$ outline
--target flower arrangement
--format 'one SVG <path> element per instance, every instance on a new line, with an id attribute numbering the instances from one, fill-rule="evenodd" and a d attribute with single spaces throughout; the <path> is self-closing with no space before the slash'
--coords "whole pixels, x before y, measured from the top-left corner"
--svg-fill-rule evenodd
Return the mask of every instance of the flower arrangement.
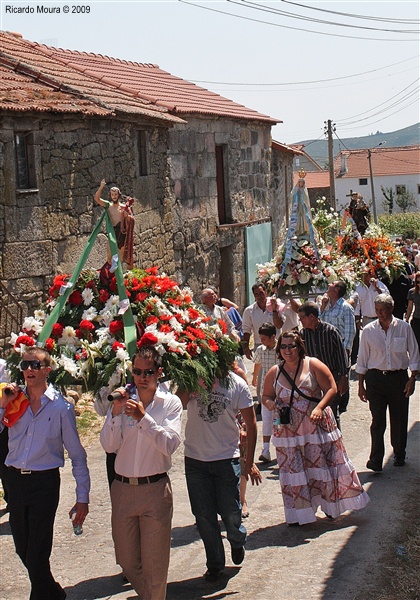
<path id="1" fill-rule="evenodd" d="M 317 208 L 311 208 L 312 216 L 312 222 L 320 237 L 325 241 L 333 241 L 335 238 L 340 228 L 340 221 L 338 213 L 331 207 L 327 206 L 327 201 L 325 196 L 316 199 Z"/>
<path id="2" fill-rule="evenodd" d="M 356 261 L 357 265 L 357 279 L 363 280 L 362 274 L 368 271 L 373 272 L 379 280 L 387 279 L 391 282 L 405 272 L 404 267 L 405 258 L 401 252 L 383 232 L 379 226 L 371 224 L 366 231 L 361 241 L 351 233 L 347 231 L 339 241 L 339 248 L 343 256 L 347 259 Z"/>
<path id="3" fill-rule="evenodd" d="M 341 255 L 332 244 L 326 244 L 320 237 L 318 245 L 318 259 L 314 249 L 308 240 L 303 237 L 292 239 L 291 260 L 285 267 L 282 278 L 283 265 L 286 249 L 284 244 L 280 247 L 272 260 L 264 264 L 257 265 L 258 279 L 264 282 L 268 287 L 270 291 L 277 289 L 277 293 L 281 294 L 291 292 L 295 294 L 307 295 L 312 292 L 324 291 L 332 281 L 339 279 L 345 281 L 350 290 L 355 284 L 356 260 Z"/>
<path id="4" fill-rule="evenodd" d="M 144 270 L 135 269 L 124 274 L 124 285 L 134 318 L 138 341 L 136 345 L 154 344 L 162 356 L 165 378 L 191 392 L 212 387 L 214 378 L 225 379 L 239 347 L 227 336 L 224 322 L 214 322 L 193 303 L 191 290 L 187 288 L 181 289 L 176 282 L 164 274 L 159 275 L 156 267 Z M 55 363 L 51 381 L 58 385 L 83 385 L 84 389 L 96 393 L 102 388 L 113 389 L 131 380 L 132 363 L 124 342 L 124 325 L 122 314 L 128 307 L 118 296 L 115 275 L 105 280 L 96 270 L 88 269 L 82 271 L 44 346 L 51 354 Z M 11 335 L 12 352 L 8 358 L 8 363 L 15 381 L 23 380 L 18 367 L 22 354 L 27 347 L 36 345 L 38 337 L 47 318 L 51 313 L 63 288 L 71 276 L 63 274 L 56 276 L 50 289 L 46 303 L 24 320 L 20 333 Z"/>

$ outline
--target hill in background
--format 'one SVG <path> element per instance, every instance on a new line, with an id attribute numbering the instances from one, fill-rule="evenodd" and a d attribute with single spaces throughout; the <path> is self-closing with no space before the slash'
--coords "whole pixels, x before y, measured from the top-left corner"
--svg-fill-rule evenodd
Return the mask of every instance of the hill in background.
<path id="1" fill-rule="evenodd" d="M 333 144 L 333 153 L 336 157 L 341 150 L 350 150 L 366 148 L 372 149 L 381 143 L 387 147 L 410 146 L 420 144 L 420 123 L 418 123 L 397 131 L 384 133 L 380 132 L 367 136 L 350 138 L 343 138 L 341 141 L 334 137 Z M 304 150 L 315 160 L 319 163 L 321 167 L 325 167 L 328 161 L 328 142 L 326 138 L 325 140 L 308 140 L 297 142 L 294 144 L 305 145 Z"/>

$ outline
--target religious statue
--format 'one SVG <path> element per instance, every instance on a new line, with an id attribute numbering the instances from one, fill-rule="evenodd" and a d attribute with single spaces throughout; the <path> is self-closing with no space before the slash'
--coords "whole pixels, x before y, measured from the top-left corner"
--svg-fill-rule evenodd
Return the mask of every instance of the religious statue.
<path id="1" fill-rule="evenodd" d="M 296 213 L 296 222 L 295 235 L 310 234 L 311 222 L 311 210 L 309 197 L 305 181 L 306 172 L 301 170 L 299 173 L 299 178 L 291 193 L 291 200 L 292 214 Z"/>
<path id="2" fill-rule="evenodd" d="M 114 228 L 118 250 L 119 260 L 127 265 L 128 269 L 133 269 L 133 245 L 134 217 L 133 212 L 131 207 L 134 201 L 132 197 L 124 197 L 118 187 L 111 187 L 109 195 L 110 200 L 105 200 L 101 198 L 101 194 L 107 183 L 103 178 L 94 197 L 96 203 L 108 210 L 109 216 L 112 224 Z M 111 266 L 112 258 L 109 244 L 108 242 L 107 261 Z"/>

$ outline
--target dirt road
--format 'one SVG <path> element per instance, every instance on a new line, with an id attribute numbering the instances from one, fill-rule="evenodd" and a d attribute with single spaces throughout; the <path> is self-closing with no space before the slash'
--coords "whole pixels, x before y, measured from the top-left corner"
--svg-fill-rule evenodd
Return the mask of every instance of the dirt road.
<path id="1" fill-rule="evenodd" d="M 229 545 L 226 541 L 227 563 L 226 578 L 214 584 L 205 583 L 202 576 L 205 570 L 205 554 L 190 510 L 184 478 L 182 447 L 175 454 L 171 476 L 174 492 L 173 538 L 168 590 L 168 600 L 197 600 L 212 598 L 219 600 L 231 596 L 238 600 L 285 600 L 330 599 L 349 600 L 369 588 L 376 579 L 379 560 L 383 551 L 388 548 L 399 521 L 406 497 L 418 487 L 420 473 L 419 454 L 419 430 L 420 382 L 411 400 L 408 460 L 405 467 L 396 469 L 393 465 L 387 430 L 387 461 L 382 474 L 376 475 L 364 468 L 369 452 L 370 413 L 367 406 L 359 401 L 356 394 L 356 382 L 352 380 L 350 409 L 342 418 L 342 427 L 347 450 L 371 499 L 369 505 L 361 511 L 346 514 L 331 522 L 321 512 L 316 523 L 298 528 L 286 527 L 275 462 L 263 468 L 263 485 L 247 490 L 250 517 L 245 522 L 248 532 L 245 561 L 241 567 L 234 567 L 230 560 Z M 110 527 L 111 510 L 105 472 L 104 453 L 97 439 L 87 450 L 92 480 L 91 506 L 82 537 L 74 537 L 67 513 L 74 501 L 74 484 L 69 463 L 62 471 L 61 499 L 56 520 L 52 565 L 54 576 L 66 588 L 68 600 L 119 600 L 137 597 L 129 584 L 123 582 L 119 569 L 115 564 Z M 0 600 L 25 600 L 30 596 L 26 572 L 15 553 L 6 513 L 0 518 Z"/>

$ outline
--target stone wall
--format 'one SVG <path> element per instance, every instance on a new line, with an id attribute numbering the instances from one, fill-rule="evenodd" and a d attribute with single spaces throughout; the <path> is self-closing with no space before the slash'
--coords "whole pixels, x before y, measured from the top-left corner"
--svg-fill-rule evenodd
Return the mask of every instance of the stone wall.
<path id="1" fill-rule="evenodd" d="M 173 247 L 172 209 L 173 204 L 168 183 L 167 142 L 167 130 L 154 128 L 140 123 L 130 123 L 107 119 L 93 119 L 65 116 L 58 118 L 29 115 L 22 117 L 13 114 L 1 117 L 0 150 L 0 244 L 1 250 L 0 279 L 11 293 L 18 297 L 29 313 L 42 300 L 55 274 L 72 272 L 103 209 L 94 203 L 93 196 L 102 178 L 121 189 L 122 193 L 136 198 L 133 208 L 135 216 L 135 265 L 145 267 L 156 265 L 171 273 L 175 270 Z M 37 188 L 23 191 L 16 188 L 14 132 L 32 132 Z M 137 170 L 138 158 L 137 131 L 147 129 L 149 138 L 148 175 L 140 177 Z M 102 229 L 85 266 L 100 268 L 106 260 L 106 235 Z"/>
<path id="2" fill-rule="evenodd" d="M 276 159 L 277 174 L 273 172 L 270 125 L 261 123 L 248 123 L 226 119 L 213 121 L 191 117 L 185 126 L 177 125 L 170 132 L 170 176 L 175 198 L 174 221 L 175 242 L 174 247 L 178 278 L 190 285 L 196 294 L 204 287 L 211 285 L 230 291 L 230 297 L 242 307 L 246 304 L 244 228 L 237 225 L 270 218 L 273 222 L 273 238 L 277 244 L 280 238 L 280 230 L 284 228 L 284 212 L 278 199 L 283 194 L 285 185 L 281 180 L 284 175 L 284 166 L 280 158 Z M 226 224 L 221 229 L 219 220 L 215 147 L 222 146 L 224 152 L 226 213 L 227 217 Z M 292 154 L 282 158 L 292 174 Z"/>

